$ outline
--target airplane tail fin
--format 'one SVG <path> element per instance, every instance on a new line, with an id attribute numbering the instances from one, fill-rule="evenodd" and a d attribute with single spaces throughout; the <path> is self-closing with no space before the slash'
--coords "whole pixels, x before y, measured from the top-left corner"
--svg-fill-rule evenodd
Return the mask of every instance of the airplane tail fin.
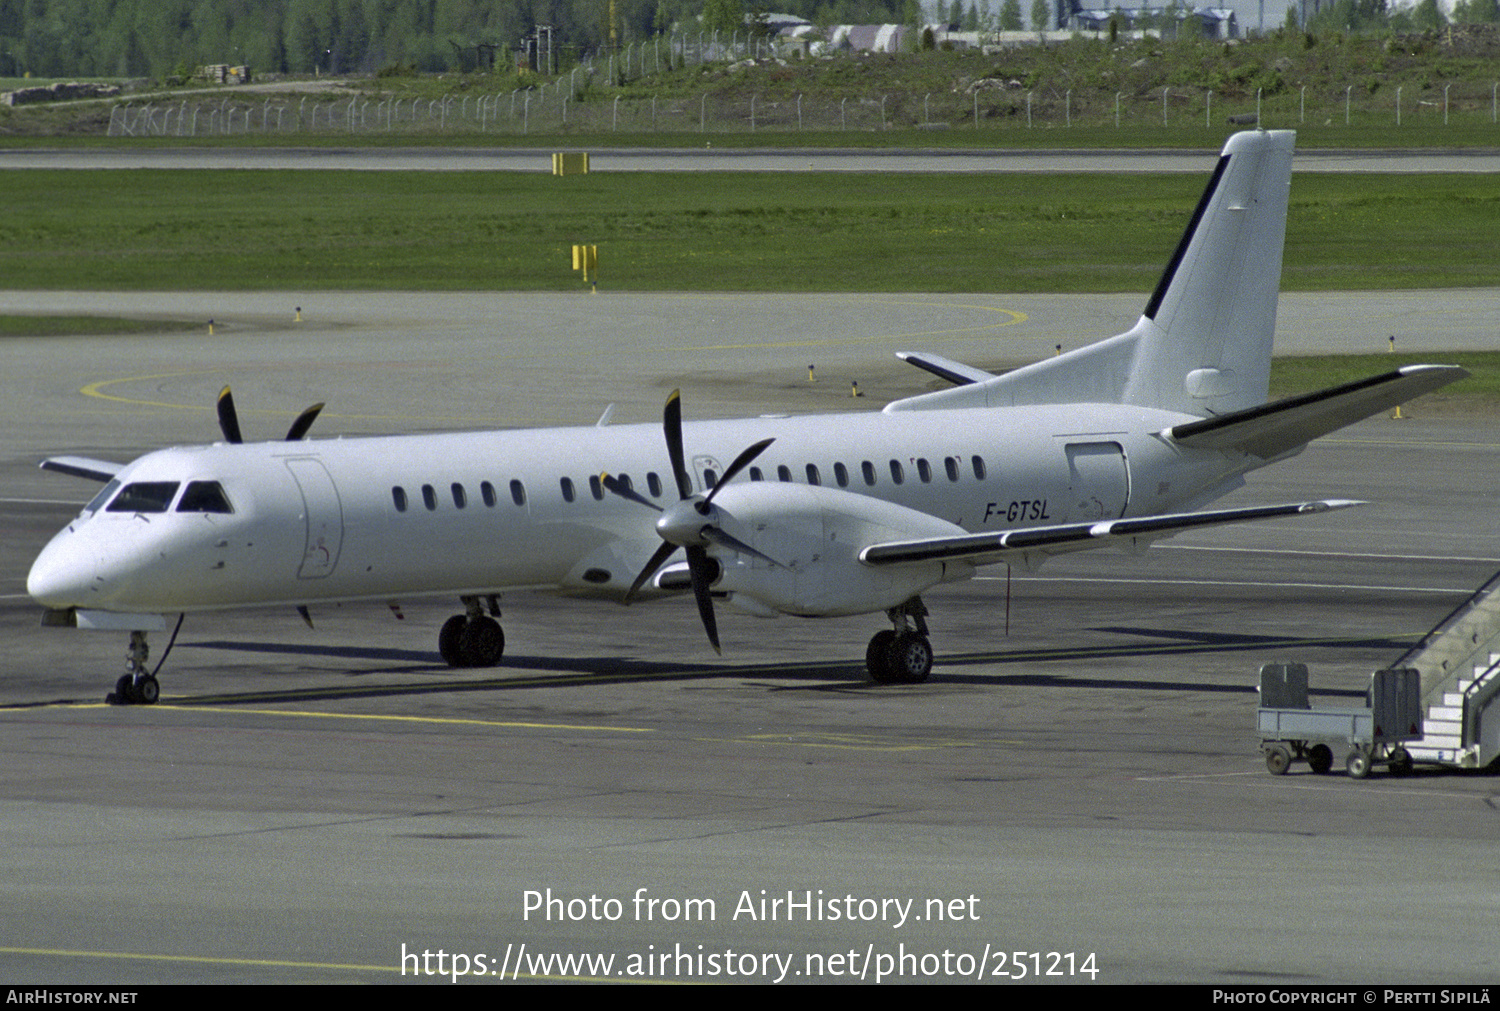
<path id="1" fill-rule="evenodd" d="M 1267 395 L 1283 257 L 1294 131 L 1239 133 L 1229 139 L 1185 233 L 1132 333 L 1139 334 L 1136 361 L 1122 401 L 1204 415 L 1245 408 L 1264 402 Z"/>
<path id="2" fill-rule="evenodd" d="M 1135 404 L 1202 416 L 1252 407 L 1266 400 L 1278 298 L 1295 132 L 1289 131 L 1235 133 L 1227 142 L 1185 232 L 1136 325 L 1125 334 L 979 382 L 894 403 L 887 410 L 1073 403 Z"/>

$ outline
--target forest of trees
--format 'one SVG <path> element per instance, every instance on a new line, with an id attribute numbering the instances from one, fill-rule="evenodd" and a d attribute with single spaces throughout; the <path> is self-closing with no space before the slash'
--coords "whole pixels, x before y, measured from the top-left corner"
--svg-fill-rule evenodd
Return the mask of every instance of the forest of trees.
<path id="1" fill-rule="evenodd" d="M 455 46 L 490 44 L 509 54 L 537 24 L 552 25 L 555 46 L 567 55 L 590 54 L 609 44 L 611 11 L 619 45 L 668 31 L 675 24 L 697 28 L 699 17 L 728 24 L 742 23 L 747 5 L 741 0 L 0 0 L 0 76 L 132 76 L 161 78 L 205 63 L 247 64 L 257 72 L 326 73 L 373 72 L 388 66 L 408 66 L 431 72 L 456 68 Z M 901 20 L 905 0 L 777 0 L 775 9 L 827 23 L 881 23 Z"/>
<path id="2" fill-rule="evenodd" d="M 554 48 L 564 64 L 574 59 L 671 30 L 729 29 L 743 24 L 745 13 L 757 9 L 757 0 L 0 0 L 0 77 L 169 77 L 207 63 L 245 64 L 257 73 L 372 73 L 391 66 L 432 72 L 461 68 L 456 47 L 493 46 L 506 61 L 537 24 L 552 25 Z M 1385 0 L 1325 0 L 1307 26 L 1312 30 L 1419 30 L 1439 27 L 1448 20 L 1437 0 L 1417 0 L 1415 6 L 1398 6 Z M 822 23 L 913 23 L 924 17 L 915 0 L 772 0 L 764 6 Z M 929 0 L 927 18 L 941 16 L 968 28 L 1021 28 L 1020 0 Z M 1461 22 L 1500 21 L 1500 0 L 1455 0 L 1451 19 Z M 1033 0 L 1031 22 L 1048 12 L 1048 0 Z"/>

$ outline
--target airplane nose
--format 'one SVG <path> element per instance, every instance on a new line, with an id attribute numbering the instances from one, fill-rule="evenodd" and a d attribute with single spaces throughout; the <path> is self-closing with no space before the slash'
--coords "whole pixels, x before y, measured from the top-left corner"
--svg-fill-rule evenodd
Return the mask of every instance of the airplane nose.
<path id="1" fill-rule="evenodd" d="M 97 553 L 89 549 L 86 538 L 79 537 L 75 531 L 68 529 L 56 536 L 43 550 L 32 565 L 27 578 L 27 593 L 43 606 L 58 608 L 87 605 L 98 600 L 104 581 L 99 572 Z"/>

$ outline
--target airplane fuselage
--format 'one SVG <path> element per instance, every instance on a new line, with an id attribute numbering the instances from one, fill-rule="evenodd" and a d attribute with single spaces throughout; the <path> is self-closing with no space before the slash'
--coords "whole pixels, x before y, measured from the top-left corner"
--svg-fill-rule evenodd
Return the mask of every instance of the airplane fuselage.
<path id="1" fill-rule="evenodd" d="M 165 613 L 268 604 L 488 593 L 531 587 L 619 599 L 657 544 L 653 511 L 601 488 L 602 472 L 629 479 L 634 490 L 665 508 L 678 498 L 659 426 L 618 426 L 201 446 L 157 451 L 134 461 L 115 476 L 121 487 L 150 484 L 164 501 L 147 509 L 104 507 L 84 511 L 39 556 L 29 584 L 33 596 L 48 607 Z M 1092 410 L 1041 408 L 849 414 L 697 422 L 684 426 L 688 471 L 702 494 L 744 445 L 767 436 L 777 440 L 735 484 L 811 485 L 889 503 L 970 532 L 1034 527 L 1156 513 L 1209 500 L 1235 486 L 1244 461 L 1175 446 L 1159 434 L 1184 416 L 1158 410 L 1103 404 Z M 198 509 L 185 492 L 195 481 L 221 484 L 229 509 Z M 793 613 L 858 613 L 846 603 L 836 607 L 794 606 Z M 817 558 L 787 557 L 782 565 L 812 564 Z"/>

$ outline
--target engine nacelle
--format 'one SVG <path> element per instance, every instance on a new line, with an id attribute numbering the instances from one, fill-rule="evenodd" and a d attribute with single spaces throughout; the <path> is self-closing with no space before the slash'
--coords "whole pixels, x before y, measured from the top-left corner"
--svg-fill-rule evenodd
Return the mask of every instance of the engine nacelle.
<path id="1" fill-rule="evenodd" d="M 930 537 L 951 537 L 967 532 L 944 520 L 888 502 L 830 488 L 789 483 L 749 482 L 726 486 L 713 500 L 715 519 L 720 528 L 774 560 L 777 564 L 717 546 L 709 551 L 724 569 L 713 589 L 749 598 L 778 612 L 802 616 L 860 615 L 895 607 L 933 584 L 971 576 L 973 567 L 964 562 L 930 562 L 872 567 L 858 561 L 860 550 L 874 543 Z"/>

